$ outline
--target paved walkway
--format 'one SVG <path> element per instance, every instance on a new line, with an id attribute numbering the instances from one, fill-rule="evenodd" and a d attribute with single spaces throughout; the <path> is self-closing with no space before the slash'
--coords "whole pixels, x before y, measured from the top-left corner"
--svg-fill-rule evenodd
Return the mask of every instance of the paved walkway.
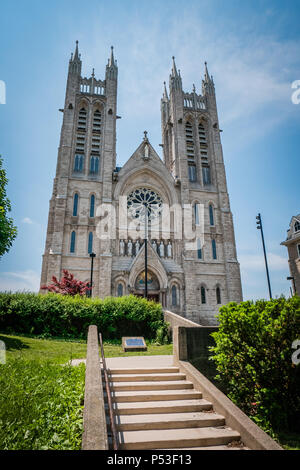
<path id="1" fill-rule="evenodd" d="M 106 358 L 106 362 L 107 368 L 139 368 L 166 367 L 173 366 L 173 355 L 155 355 L 153 356 L 136 356 L 122 357 Z"/>
<path id="2" fill-rule="evenodd" d="M 173 366 L 173 355 L 155 355 L 153 356 L 136 356 L 120 357 L 106 358 L 106 362 L 107 368 L 139 368 L 146 367 L 144 368 L 161 367 L 166 367 Z M 74 359 L 71 361 L 71 365 L 75 366 L 86 362 L 86 359 Z"/>

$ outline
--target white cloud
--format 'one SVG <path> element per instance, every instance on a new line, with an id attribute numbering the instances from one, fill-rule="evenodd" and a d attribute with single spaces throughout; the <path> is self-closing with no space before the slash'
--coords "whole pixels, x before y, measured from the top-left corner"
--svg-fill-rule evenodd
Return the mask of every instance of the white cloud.
<path id="1" fill-rule="evenodd" d="M 34 224 L 34 222 L 28 217 L 26 217 L 22 219 L 22 223 L 27 224 Z"/>
<path id="2" fill-rule="evenodd" d="M 246 271 L 250 270 L 253 271 L 261 271 L 265 269 L 265 263 L 263 253 L 262 255 L 246 254 L 241 254 L 239 257 L 239 261 L 241 265 L 241 270 Z M 278 255 L 274 253 L 267 253 L 267 257 L 269 269 L 275 271 L 284 270 L 288 270 L 288 262 L 286 258 L 282 256 Z"/>
<path id="3" fill-rule="evenodd" d="M 298 112 L 297 107 L 291 104 L 291 85 L 299 69 L 299 42 L 280 39 L 280 42 L 273 36 L 257 32 L 253 23 L 253 31 L 241 28 L 237 34 L 227 32 L 222 34 L 218 30 L 218 25 L 199 20 L 199 9 L 192 6 L 188 9 L 183 9 L 180 16 L 174 15 L 168 16 L 168 23 L 165 30 L 159 18 L 142 19 L 134 14 L 127 24 L 125 33 L 117 35 L 119 41 L 115 49 L 115 54 L 119 61 L 119 101 L 121 112 L 126 120 L 121 126 L 136 127 L 136 123 L 150 123 L 149 127 L 150 137 L 159 130 L 159 101 L 162 94 L 164 80 L 168 83 L 172 55 L 176 55 L 176 62 L 183 78 L 183 88 L 190 92 L 195 81 L 197 91 L 201 93 L 201 82 L 204 70 L 204 60 L 208 61 L 209 71 L 214 74 L 221 125 L 239 125 L 238 141 L 269 132 Z M 86 58 L 87 51 L 83 51 L 84 68 L 87 60 L 92 66 L 93 58 L 101 54 L 109 55 L 103 43 L 103 36 L 112 37 L 111 31 L 104 22 L 99 29 L 99 18 L 97 18 L 93 33 L 92 49 Z M 274 12 L 270 9 L 265 12 L 270 16 Z"/>
<path id="4" fill-rule="evenodd" d="M 40 275 L 36 272 L 32 270 L 25 270 L 27 271 L 9 272 L 0 273 L 0 291 L 14 291 L 12 292 L 21 291 L 27 291 L 38 292 L 40 284 Z"/>

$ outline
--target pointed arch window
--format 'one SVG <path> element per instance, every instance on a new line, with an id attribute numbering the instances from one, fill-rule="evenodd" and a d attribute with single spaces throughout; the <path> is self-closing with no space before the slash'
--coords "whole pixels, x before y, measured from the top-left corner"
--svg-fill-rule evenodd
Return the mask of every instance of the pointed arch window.
<path id="1" fill-rule="evenodd" d="M 90 232 L 88 238 L 88 254 L 91 254 L 93 251 L 93 234 L 94 233 Z"/>
<path id="2" fill-rule="evenodd" d="M 75 155 L 74 164 L 74 172 L 82 173 L 83 172 L 84 162 L 84 155 L 82 154 L 77 154 Z"/>
<path id="3" fill-rule="evenodd" d="M 121 283 L 119 283 L 117 287 L 117 295 L 118 297 L 122 297 L 124 294 L 123 288 L 123 284 Z"/>
<path id="4" fill-rule="evenodd" d="M 201 240 L 199 239 L 197 239 L 197 257 L 198 259 L 202 259 L 202 249 Z"/>
<path id="5" fill-rule="evenodd" d="M 178 305 L 178 300 L 177 289 L 176 285 L 173 285 L 171 290 L 172 298 L 172 306 L 175 307 Z"/>
<path id="6" fill-rule="evenodd" d="M 201 286 L 201 302 L 202 304 L 206 304 L 206 290 L 204 286 Z"/>
<path id="7" fill-rule="evenodd" d="M 210 185 L 211 183 L 211 172 L 210 167 L 208 164 L 208 163 L 202 161 L 202 170 L 203 184 L 206 185 Z"/>
<path id="8" fill-rule="evenodd" d="M 71 232 L 70 245 L 70 253 L 75 253 L 75 249 L 76 237 L 76 232 L 74 231 Z"/>
<path id="9" fill-rule="evenodd" d="M 87 112 L 85 108 L 81 108 L 79 112 L 78 119 L 77 131 L 76 140 L 76 152 L 79 153 L 84 153 L 85 145 L 85 134 L 87 123 Z"/>
<path id="10" fill-rule="evenodd" d="M 78 117 L 78 130 L 83 131 L 87 130 L 86 129 L 87 123 L 87 110 L 83 107 L 82 107 L 79 112 Z"/>
<path id="11" fill-rule="evenodd" d="M 97 109 L 94 111 L 93 118 L 92 132 L 91 153 L 92 155 L 90 161 L 90 174 L 98 174 L 99 168 L 99 159 L 101 144 L 101 134 L 102 116 L 100 111 L 101 110 Z"/>
<path id="12" fill-rule="evenodd" d="M 195 225 L 199 225 L 200 224 L 199 209 L 199 205 L 200 204 L 196 203 L 194 205 L 194 213 Z"/>
<path id="13" fill-rule="evenodd" d="M 98 109 L 94 112 L 93 117 L 93 133 L 101 133 L 102 117 L 101 113 Z"/>
<path id="14" fill-rule="evenodd" d="M 99 157 L 94 155 L 92 155 L 90 159 L 90 173 L 93 174 L 98 174 L 99 172 Z"/>
<path id="15" fill-rule="evenodd" d="M 221 304 L 221 290 L 219 286 L 217 286 L 216 291 L 216 298 L 217 304 Z"/>
<path id="16" fill-rule="evenodd" d="M 95 195 L 91 195 L 90 200 L 90 216 L 92 219 L 95 215 Z"/>
<path id="17" fill-rule="evenodd" d="M 212 255 L 214 260 L 218 259 L 217 258 L 216 240 L 214 238 L 212 241 Z"/>
<path id="18" fill-rule="evenodd" d="M 189 181 L 192 182 L 196 182 L 197 178 L 196 173 L 196 165 L 194 164 L 189 164 L 188 167 L 188 171 Z"/>
<path id="19" fill-rule="evenodd" d="M 187 121 L 185 126 L 186 146 L 186 150 L 188 159 L 194 161 L 195 158 L 194 145 L 193 129 L 192 124 L 188 121 Z"/>
<path id="20" fill-rule="evenodd" d="M 79 197 L 78 193 L 76 193 L 74 194 L 73 203 L 73 215 L 75 218 L 78 214 L 78 207 Z"/>
<path id="21" fill-rule="evenodd" d="M 199 138 L 200 150 L 201 156 L 207 156 L 207 148 L 208 148 L 206 132 L 204 127 L 203 123 L 199 123 L 198 128 L 198 134 Z"/>
<path id="22" fill-rule="evenodd" d="M 209 215 L 210 225 L 213 226 L 214 226 L 214 209 L 212 204 L 210 204 L 209 207 Z"/>
<path id="23" fill-rule="evenodd" d="M 87 124 L 87 111 L 83 106 L 79 112 L 78 116 L 77 131 L 76 137 L 75 148 L 74 169 L 73 167 L 74 172 L 81 173 L 83 172 L 84 162 L 86 135 L 85 135 Z"/>

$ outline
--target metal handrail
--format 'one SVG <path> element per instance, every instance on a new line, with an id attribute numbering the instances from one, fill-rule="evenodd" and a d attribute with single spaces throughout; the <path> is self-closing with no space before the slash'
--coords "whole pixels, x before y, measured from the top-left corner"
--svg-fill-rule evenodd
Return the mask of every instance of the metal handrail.
<path id="1" fill-rule="evenodd" d="M 113 448 L 114 450 L 118 450 L 118 440 L 116 428 L 114 418 L 112 403 L 111 396 L 111 392 L 106 365 L 103 346 L 102 338 L 102 334 L 100 333 L 99 332 L 99 336 L 101 352 L 103 367 L 105 382 L 109 411 L 109 416 L 112 434 L 113 444 Z"/>

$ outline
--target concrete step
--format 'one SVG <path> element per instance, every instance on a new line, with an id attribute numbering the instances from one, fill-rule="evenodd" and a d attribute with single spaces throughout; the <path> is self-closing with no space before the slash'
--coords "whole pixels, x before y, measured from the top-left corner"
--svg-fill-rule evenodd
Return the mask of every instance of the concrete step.
<path id="1" fill-rule="evenodd" d="M 114 411 L 116 415 L 124 415 L 151 414 L 170 413 L 195 412 L 205 410 L 209 410 L 213 407 L 211 403 L 204 399 L 195 399 L 193 400 L 181 400 L 163 401 L 141 402 L 136 402 L 114 403 Z"/>
<path id="2" fill-rule="evenodd" d="M 122 431 L 154 430 L 167 429 L 180 429 L 187 428 L 206 427 L 221 426 L 225 424 L 225 420 L 223 416 L 216 413 L 193 412 L 191 413 L 144 414 L 134 415 L 119 415 L 117 418 L 117 430 Z"/>
<path id="3" fill-rule="evenodd" d="M 120 449 L 126 450 L 174 448 L 175 449 L 188 447 L 193 448 L 197 447 L 226 445 L 232 441 L 237 441 L 240 437 L 239 433 L 229 428 L 223 428 L 205 427 L 203 428 L 190 428 L 187 433 L 186 429 L 151 430 L 127 431 L 120 433 Z"/>
<path id="4" fill-rule="evenodd" d="M 152 367 L 153 368 L 145 367 L 143 368 L 114 368 L 108 369 L 109 374 L 113 375 L 120 374 L 122 375 L 127 374 L 146 374 L 150 373 L 154 374 L 163 373 L 178 373 L 180 368 L 176 367 L 162 367 L 158 368 Z"/>
<path id="5" fill-rule="evenodd" d="M 112 400 L 118 403 L 127 402 L 145 402 L 173 400 L 177 400 L 198 399 L 202 398 L 202 393 L 197 391 L 191 390 L 161 390 L 157 391 L 117 391 L 112 393 Z"/>
<path id="6" fill-rule="evenodd" d="M 112 382 L 132 382 L 137 381 L 135 382 L 148 381 L 172 381 L 185 380 L 186 378 L 185 374 L 179 373 L 158 373 L 154 374 L 151 373 L 147 374 L 121 374 L 111 375 L 110 378 Z"/>
<path id="7" fill-rule="evenodd" d="M 135 390 L 137 391 L 142 390 L 146 391 L 153 390 L 176 390 L 189 389 L 193 389 L 193 383 L 185 380 L 180 380 L 178 381 L 166 381 L 146 382 L 148 381 L 140 382 L 111 382 L 110 385 L 112 391 L 131 391 Z"/>

